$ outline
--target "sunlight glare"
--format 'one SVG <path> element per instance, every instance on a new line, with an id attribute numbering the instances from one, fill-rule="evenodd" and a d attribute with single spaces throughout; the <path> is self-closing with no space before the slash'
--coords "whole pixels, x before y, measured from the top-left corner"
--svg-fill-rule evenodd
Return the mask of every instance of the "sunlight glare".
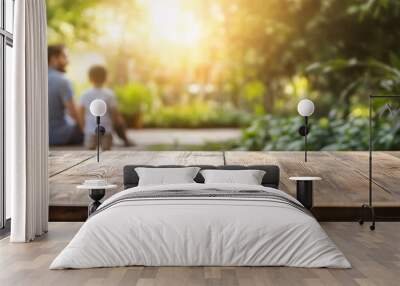
<path id="1" fill-rule="evenodd" d="M 172 45 L 191 47 L 196 46 L 199 42 L 202 32 L 200 23 L 193 12 L 188 11 L 183 8 L 179 0 L 150 0 L 141 2 L 147 13 L 149 24 L 149 33 L 153 39 L 161 42 L 165 42 Z"/>

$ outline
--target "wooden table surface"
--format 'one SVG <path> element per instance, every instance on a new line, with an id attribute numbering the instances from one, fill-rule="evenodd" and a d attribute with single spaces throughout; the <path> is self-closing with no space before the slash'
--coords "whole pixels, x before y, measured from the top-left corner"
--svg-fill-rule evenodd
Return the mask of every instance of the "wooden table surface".
<path id="1" fill-rule="evenodd" d="M 87 151 L 51 151 L 49 158 L 50 203 L 56 205 L 74 205 L 73 196 L 78 196 L 85 203 L 89 202 L 87 194 L 76 190 L 76 186 L 89 178 L 94 178 L 103 172 L 107 174 L 109 183 L 118 185 L 117 191 L 122 191 L 122 167 L 129 164 L 150 164 L 154 165 L 177 164 L 185 165 L 202 164 L 212 165 L 235 164 L 245 165 L 258 164 L 277 164 L 281 169 L 280 189 L 295 196 L 296 187 L 294 182 L 288 179 L 293 176 L 315 176 L 322 177 L 321 181 L 315 182 L 314 193 L 314 205 L 321 207 L 339 206 L 344 207 L 358 206 L 368 201 L 368 152 L 309 152 L 309 162 L 304 163 L 303 152 L 245 152 L 239 151 L 217 152 L 200 152 L 178 151 L 155 152 L 145 151 L 107 151 L 102 153 L 100 163 L 96 162 L 95 152 Z M 374 152 L 374 178 L 373 191 L 374 201 L 377 206 L 400 206 L 400 186 L 398 182 L 400 177 L 400 152 Z"/>

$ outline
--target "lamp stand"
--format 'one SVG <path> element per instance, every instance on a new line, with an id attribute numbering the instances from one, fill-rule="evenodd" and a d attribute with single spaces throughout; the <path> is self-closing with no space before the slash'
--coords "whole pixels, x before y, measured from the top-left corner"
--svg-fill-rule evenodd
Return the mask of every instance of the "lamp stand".
<path id="1" fill-rule="evenodd" d="M 367 209 L 370 211 L 370 217 L 371 221 L 370 230 L 375 230 L 375 223 L 376 219 L 375 212 L 373 204 L 372 195 L 372 188 L 373 172 L 372 167 L 373 169 L 373 136 L 372 113 L 372 103 L 374 99 L 400 99 L 400 95 L 387 95 L 379 96 L 369 95 L 369 197 L 368 204 L 362 204 L 362 210 Z M 358 221 L 362 225 L 364 222 L 364 210 L 362 213 L 362 218 Z"/>
<path id="2" fill-rule="evenodd" d="M 100 136 L 105 134 L 105 129 L 104 127 L 100 125 L 100 116 L 96 116 L 96 122 L 97 126 L 95 131 L 97 138 L 97 162 L 99 162 L 100 144 Z"/>
<path id="3" fill-rule="evenodd" d="M 370 211 L 370 215 L 372 223 L 370 226 L 370 230 L 375 230 L 375 212 L 374 207 L 372 204 L 372 154 L 373 146 L 372 137 L 373 139 L 372 132 L 372 101 L 373 97 L 369 95 L 369 200 L 368 204 L 363 204 L 362 206 L 362 210 L 367 209 L 371 210 Z M 359 222 L 361 226 L 364 222 L 363 218 L 362 217 L 359 221 Z"/>
<path id="4" fill-rule="evenodd" d="M 307 136 L 310 130 L 308 123 L 308 116 L 304 116 L 304 125 L 301 126 L 298 130 L 299 134 L 304 137 L 304 159 L 306 163 L 308 160 L 307 153 L 308 151 Z"/>
<path id="5" fill-rule="evenodd" d="M 307 162 L 307 142 L 308 126 L 308 117 L 306 116 L 304 117 L 305 123 L 305 134 L 304 138 L 305 148 L 305 162 Z"/>
<path id="6" fill-rule="evenodd" d="M 100 139 L 100 116 L 97 116 L 96 119 L 97 126 L 96 130 L 97 136 L 97 162 L 99 162 L 99 155 Z"/>

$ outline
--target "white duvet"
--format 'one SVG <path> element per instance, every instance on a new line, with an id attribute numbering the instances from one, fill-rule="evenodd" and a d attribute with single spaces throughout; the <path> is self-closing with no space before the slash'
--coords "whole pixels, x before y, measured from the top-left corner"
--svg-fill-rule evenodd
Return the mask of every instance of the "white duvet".
<path id="1" fill-rule="evenodd" d="M 131 192 L 175 190 L 204 190 L 204 188 L 214 188 L 220 190 L 260 190 L 294 199 L 279 190 L 258 186 L 231 184 L 182 184 L 173 185 L 137 187 L 123 191 L 106 200 L 100 207 L 105 209 L 87 220 L 69 244 L 51 264 L 50 269 L 108 267 L 135 265 L 158 266 L 278 266 L 351 268 L 350 264 L 313 217 L 290 205 L 257 199 L 235 198 L 158 198 L 136 201 L 124 201 L 105 208 L 112 201 Z"/>

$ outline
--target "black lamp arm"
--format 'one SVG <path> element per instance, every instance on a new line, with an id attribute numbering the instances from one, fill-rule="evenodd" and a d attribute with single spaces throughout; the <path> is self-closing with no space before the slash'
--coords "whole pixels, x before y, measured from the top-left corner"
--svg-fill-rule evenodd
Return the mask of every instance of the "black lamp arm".
<path id="1" fill-rule="evenodd" d="M 305 162 L 307 162 L 307 136 L 309 131 L 308 124 L 308 117 L 306 116 L 304 117 L 305 123 L 305 134 L 304 138 L 305 148 Z"/>
<path id="2" fill-rule="evenodd" d="M 299 134 L 304 137 L 305 153 L 305 162 L 307 162 L 307 136 L 310 131 L 310 125 L 308 123 L 308 116 L 304 116 L 304 125 L 300 126 L 300 128 L 298 130 Z"/>

